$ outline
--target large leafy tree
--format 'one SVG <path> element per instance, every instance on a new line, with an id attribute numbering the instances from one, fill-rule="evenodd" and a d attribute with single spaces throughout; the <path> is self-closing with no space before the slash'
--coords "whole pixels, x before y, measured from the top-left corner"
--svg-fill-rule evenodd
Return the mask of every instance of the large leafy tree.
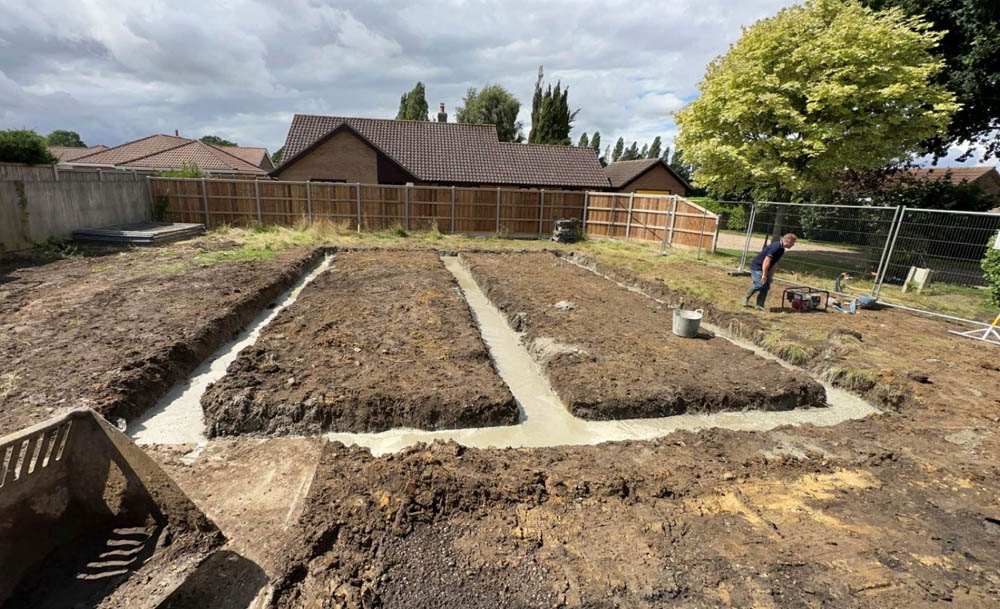
<path id="1" fill-rule="evenodd" d="M 601 155 L 601 137 L 599 131 L 595 131 L 590 141 L 590 145 L 594 150 L 597 155 Z"/>
<path id="2" fill-rule="evenodd" d="M 922 16 L 944 37 L 932 52 L 944 60 L 946 68 L 935 75 L 935 82 L 945 85 L 954 93 L 962 107 L 955 113 L 950 124 L 947 137 L 938 136 L 925 142 L 925 150 L 941 157 L 948 152 L 949 144 L 954 141 L 979 144 L 986 150 L 982 160 L 990 156 L 1000 158 L 1000 3 L 995 0 L 862 0 L 864 4 L 876 9 L 898 7 L 911 15 Z"/>
<path id="3" fill-rule="evenodd" d="M 77 132 L 65 130 L 54 130 L 46 138 L 47 144 L 50 146 L 71 147 L 86 148 L 86 145 Z"/>
<path id="4" fill-rule="evenodd" d="M 577 147 L 590 147 L 590 143 L 589 141 L 588 134 L 585 132 L 581 134 L 581 135 L 577 144 Z"/>
<path id="5" fill-rule="evenodd" d="M 238 144 L 215 135 L 205 135 L 199 139 L 203 142 L 217 146 L 238 146 Z"/>
<path id="6" fill-rule="evenodd" d="M 456 110 L 457 122 L 464 123 L 492 124 L 496 126 L 498 139 L 507 142 L 523 140 L 521 123 L 516 119 L 520 108 L 520 102 L 501 85 L 489 85 L 478 91 L 474 88 L 469 88 L 463 100 L 463 105 Z"/>
<path id="7" fill-rule="evenodd" d="M 271 156 L 272 161 L 276 166 L 281 163 L 283 158 L 284 152 L 284 146 L 280 146 Z"/>
<path id="8" fill-rule="evenodd" d="M 856 0 L 809 0 L 750 26 L 725 55 L 712 61 L 700 86 L 701 95 L 676 115 L 680 131 L 676 143 L 694 169 L 693 182 L 716 193 L 750 190 L 754 195 L 785 198 L 832 187 L 844 170 L 887 166 L 916 152 L 922 140 L 945 135 L 948 121 L 957 108 L 953 94 L 933 80 L 944 64 L 930 52 L 942 36 L 929 28 L 928 24 L 897 9 L 879 12 L 861 6 Z"/>
<path id="9" fill-rule="evenodd" d="M 59 160 L 49 150 L 46 139 L 31 130 L 6 130 L 0 132 L 0 162 L 35 164 L 48 164 L 55 163 Z"/>
<path id="10" fill-rule="evenodd" d="M 617 162 L 622 159 L 624 151 L 624 141 L 622 137 L 619 137 L 611 154 L 611 158 L 612 162 Z"/>
<path id="11" fill-rule="evenodd" d="M 421 82 L 417 82 L 413 89 L 401 96 L 399 108 L 396 118 L 398 120 L 407 120 L 428 121 L 428 106 L 425 94 L 425 87 Z"/>

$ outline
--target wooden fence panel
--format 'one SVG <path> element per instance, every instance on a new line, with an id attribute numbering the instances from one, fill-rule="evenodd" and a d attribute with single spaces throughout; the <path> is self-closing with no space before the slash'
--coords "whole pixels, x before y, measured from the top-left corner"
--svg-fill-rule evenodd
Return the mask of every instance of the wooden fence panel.
<path id="1" fill-rule="evenodd" d="M 475 189 L 455 188 L 456 199 L 455 214 L 455 228 L 454 232 L 475 234 L 492 233 L 497 232 L 497 211 L 498 189 Z"/>
<path id="2" fill-rule="evenodd" d="M 309 191 L 312 216 L 313 221 L 327 221 L 353 229 L 357 229 L 357 190 L 355 185 L 340 183 L 313 182 L 309 183 Z"/>
<path id="3" fill-rule="evenodd" d="M 453 189 L 449 187 L 433 187 L 415 186 L 408 189 L 409 230 L 422 231 L 430 230 L 435 227 L 442 232 L 452 232 L 452 195 Z"/>
<path id="4" fill-rule="evenodd" d="M 699 248 L 714 252 L 718 229 L 718 219 L 716 215 L 680 197 L 647 195 L 638 195 L 627 193 L 590 193 L 585 230 L 590 237 L 655 242 L 681 248 Z M 673 209 L 676 201 L 676 213 Z"/>
<path id="5" fill-rule="evenodd" d="M 383 230 L 398 226 L 411 230 L 428 230 L 436 226 L 440 231 L 473 234 L 499 234 L 518 237 L 539 237 L 551 233 L 555 219 L 584 218 L 586 234 L 593 237 L 663 243 L 676 247 L 713 249 L 717 235 L 717 216 L 680 197 L 594 192 L 523 189 L 467 188 L 440 186 L 416 186 L 222 179 L 183 179 L 150 177 L 151 191 L 154 201 L 166 197 L 168 221 L 205 223 L 210 228 L 225 224 L 244 226 L 256 224 L 293 226 L 303 221 L 330 221 L 352 229 Z"/>

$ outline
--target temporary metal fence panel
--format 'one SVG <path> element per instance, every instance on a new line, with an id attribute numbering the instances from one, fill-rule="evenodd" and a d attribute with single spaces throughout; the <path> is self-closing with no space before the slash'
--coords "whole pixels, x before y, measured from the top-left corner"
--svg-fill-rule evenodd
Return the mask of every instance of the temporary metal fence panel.
<path id="1" fill-rule="evenodd" d="M 832 289 L 837 278 L 844 274 L 850 276 L 859 293 L 871 290 L 885 253 L 885 247 L 892 232 L 897 208 L 893 207 L 801 204 L 777 202 L 746 203 L 722 202 L 727 205 L 745 205 L 748 209 L 740 216 L 748 219 L 744 230 L 735 230 L 730 221 L 730 228 L 720 233 L 717 254 L 730 258 L 734 267 L 745 270 L 766 245 L 789 233 L 795 234 L 798 240 L 795 246 L 785 252 L 781 262 L 782 271 L 795 273 L 808 278 L 817 287 Z"/>
<path id="2" fill-rule="evenodd" d="M 767 243 L 792 232 L 799 238 L 796 246 L 784 253 L 779 272 L 793 275 L 795 282 L 833 291 L 837 287 L 847 296 L 872 295 L 887 304 L 951 319 L 983 322 L 993 318 L 995 311 L 988 302 L 981 262 L 1000 230 L 1000 214 L 891 207 L 760 202 L 756 203 L 720 202 L 724 205 L 745 207 L 739 218 L 746 218 L 746 226 L 735 226 L 733 222 L 721 233 L 714 261 L 744 270 Z"/>
<path id="3" fill-rule="evenodd" d="M 987 282 L 982 267 L 982 260 L 993 246 L 1000 231 L 1000 214 L 991 213 L 903 208 L 893 237 L 889 245 L 881 280 L 872 293 L 882 301 L 891 304 L 920 308 L 953 316 L 972 317 L 979 321 L 989 321 L 995 313 L 988 305 L 975 310 L 974 302 L 988 302 Z"/>

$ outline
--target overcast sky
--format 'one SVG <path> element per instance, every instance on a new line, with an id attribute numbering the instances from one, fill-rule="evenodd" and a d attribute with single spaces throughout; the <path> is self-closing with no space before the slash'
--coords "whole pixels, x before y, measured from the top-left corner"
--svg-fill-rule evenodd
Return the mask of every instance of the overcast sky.
<path id="1" fill-rule="evenodd" d="M 669 144 L 677 130 L 670 113 L 695 96 L 705 65 L 739 37 L 740 29 L 792 2 L 784 0 L 666 0 L 593 3 L 581 0 L 538 2 L 442 2 L 290 0 L 251 1 L 127 0 L 0 0 L 0 128 L 29 128 L 45 134 L 57 128 L 77 131 L 88 145 L 113 145 L 155 133 L 179 133 L 190 138 L 212 133 L 248 146 L 265 146 L 272 152 L 282 145 L 294 112 L 394 119 L 401 94 L 422 80 L 432 112 L 444 101 L 451 119 L 467 88 L 499 82 L 520 99 L 526 132 L 537 66 L 544 65 L 546 80 L 570 86 L 570 106 L 581 109 L 571 137 L 599 129 L 605 146 L 622 137 L 644 143 L 659 134 Z"/>

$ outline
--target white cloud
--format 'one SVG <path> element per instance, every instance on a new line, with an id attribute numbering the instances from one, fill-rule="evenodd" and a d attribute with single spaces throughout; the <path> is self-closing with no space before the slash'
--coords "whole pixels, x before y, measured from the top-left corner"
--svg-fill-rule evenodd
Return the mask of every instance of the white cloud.
<path id="1" fill-rule="evenodd" d="M 521 117 L 527 127 L 536 68 L 544 64 L 547 80 L 569 86 L 571 106 L 581 109 L 573 135 L 600 130 L 604 143 L 612 145 L 619 136 L 642 143 L 660 135 L 668 145 L 677 129 L 670 114 L 694 95 L 706 63 L 739 37 L 740 27 L 774 13 L 791 0 L 765 0 L 735 4 L 727 0 L 685 0 L 584 2 L 565 0 L 546 2 L 439 2 L 288 0 L 282 2 L 237 0 L 221 3 L 187 0 L 86 0 L 70 3 L 59 0 L 0 0 L 0 128 L 27 127 L 46 133 L 54 129 L 76 129 L 88 143 L 114 144 L 155 132 L 180 132 L 191 137 L 213 132 L 246 145 L 280 146 L 295 111 L 393 118 L 400 95 L 418 80 L 425 82 L 432 111 L 443 100 L 453 114 L 467 88 L 502 83 L 522 101 Z"/>

